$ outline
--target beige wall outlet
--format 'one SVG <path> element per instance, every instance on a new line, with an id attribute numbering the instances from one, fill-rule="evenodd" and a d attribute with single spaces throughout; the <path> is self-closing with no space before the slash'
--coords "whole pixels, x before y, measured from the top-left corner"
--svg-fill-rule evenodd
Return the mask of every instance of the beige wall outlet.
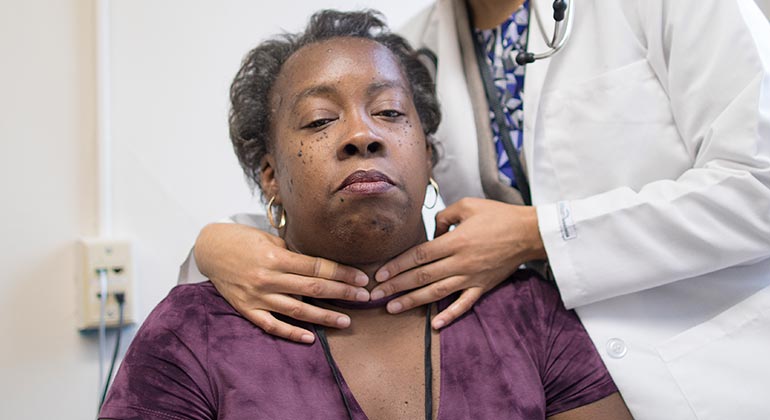
<path id="1" fill-rule="evenodd" d="M 79 242 L 80 268 L 77 291 L 77 312 L 78 329 L 83 330 L 98 328 L 100 319 L 100 271 L 104 271 L 107 279 L 107 300 L 105 308 L 105 319 L 107 327 L 114 327 L 118 325 L 119 317 L 119 305 L 114 294 L 122 292 L 125 296 L 123 325 L 134 323 L 133 298 L 133 266 L 131 242 L 123 240 L 84 239 Z"/>

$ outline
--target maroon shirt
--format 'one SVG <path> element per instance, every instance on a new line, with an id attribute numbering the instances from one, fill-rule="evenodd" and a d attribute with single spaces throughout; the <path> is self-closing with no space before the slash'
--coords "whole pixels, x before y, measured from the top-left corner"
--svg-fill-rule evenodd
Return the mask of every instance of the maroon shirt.
<path id="1" fill-rule="evenodd" d="M 176 286 L 149 316 L 131 344 L 100 414 L 102 419 L 343 419 L 348 417 L 342 397 L 318 340 L 312 345 L 297 344 L 268 335 L 241 316 L 219 295 L 211 283 Z M 565 309 L 555 289 L 528 271 L 518 271 L 512 278 L 480 299 L 471 311 L 440 332 L 441 377 L 438 419 L 540 419 L 599 400 L 618 391 L 588 336 L 574 313 Z M 366 418 L 343 378 L 343 387 L 356 420 Z M 445 308 L 452 300 L 440 301 L 440 309 Z"/>

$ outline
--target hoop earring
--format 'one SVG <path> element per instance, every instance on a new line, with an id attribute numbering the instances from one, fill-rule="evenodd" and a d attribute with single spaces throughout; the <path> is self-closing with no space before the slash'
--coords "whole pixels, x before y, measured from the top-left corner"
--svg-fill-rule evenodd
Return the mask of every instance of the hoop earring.
<path id="1" fill-rule="evenodd" d="M 438 201 L 439 197 L 439 187 L 436 181 L 431 177 L 429 179 L 429 185 L 433 188 L 435 195 L 432 205 L 428 205 L 424 204 L 424 207 L 428 209 L 433 209 L 436 205 Z"/>
<path id="2" fill-rule="evenodd" d="M 274 195 L 269 201 L 267 205 L 266 211 L 269 223 L 275 229 L 279 230 L 285 226 L 286 222 L 286 215 L 285 211 L 283 207 L 279 205 L 280 211 L 280 221 L 277 226 L 274 219 L 273 204 L 275 199 Z"/>

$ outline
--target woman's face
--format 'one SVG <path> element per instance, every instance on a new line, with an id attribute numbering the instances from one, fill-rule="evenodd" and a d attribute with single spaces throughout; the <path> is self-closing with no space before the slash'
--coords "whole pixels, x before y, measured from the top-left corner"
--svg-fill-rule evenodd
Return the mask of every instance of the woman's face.
<path id="1" fill-rule="evenodd" d="M 275 196 L 287 213 L 287 222 L 284 238 L 291 248 L 307 254 L 328 257 L 347 264 L 367 264 L 390 258 L 424 239 L 421 209 L 431 168 L 431 153 L 412 100 L 411 90 L 396 57 L 385 47 L 373 41 L 359 38 L 335 38 L 304 47 L 289 58 L 282 68 L 271 93 L 271 146 L 263 173 L 262 185 L 267 197 Z"/>

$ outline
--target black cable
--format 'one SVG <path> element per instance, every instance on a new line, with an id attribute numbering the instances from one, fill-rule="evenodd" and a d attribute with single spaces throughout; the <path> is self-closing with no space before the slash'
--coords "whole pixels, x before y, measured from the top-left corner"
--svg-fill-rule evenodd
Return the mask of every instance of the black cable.
<path id="1" fill-rule="evenodd" d="M 105 382 L 103 393 L 102 393 L 99 405 L 99 409 L 100 411 L 107 394 L 115 366 L 119 350 L 124 319 L 124 313 L 125 293 L 120 292 L 114 294 L 119 307 L 119 320 L 117 328 L 117 333 L 116 340 L 110 367 Z"/>

